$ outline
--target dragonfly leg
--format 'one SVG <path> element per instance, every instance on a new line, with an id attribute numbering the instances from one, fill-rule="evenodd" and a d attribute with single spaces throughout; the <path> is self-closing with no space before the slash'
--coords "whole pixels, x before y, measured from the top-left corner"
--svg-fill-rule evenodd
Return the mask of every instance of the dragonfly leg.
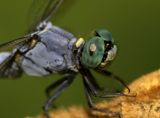
<path id="1" fill-rule="evenodd" d="M 113 74 L 113 73 L 106 70 L 104 70 L 96 69 L 96 71 L 104 75 L 116 80 L 120 82 L 128 91 L 128 93 L 130 93 L 130 89 L 121 78 Z"/>
<path id="2" fill-rule="evenodd" d="M 53 102 L 55 101 L 57 97 L 61 95 L 61 94 L 73 81 L 75 77 L 75 74 L 69 74 L 69 75 L 65 77 L 62 79 L 64 81 L 60 81 L 55 84 L 52 84 L 54 85 L 50 88 L 54 89 L 57 85 L 57 87 L 54 92 L 54 93 L 49 96 L 46 102 L 43 107 L 44 112 L 47 117 L 48 117 L 48 111 Z"/>
<path id="3" fill-rule="evenodd" d="M 91 70 L 86 69 L 85 72 L 87 77 L 91 79 L 89 79 L 90 83 L 92 83 L 92 85 L 97 89 L 95 90 L 102 91 L 105 89 L 100 86 L 99 85 L 96 80 L 95 78 L 90 71 Z"/>
<path id="4" fill-rule="evenodd" d="M 89 74 L 89 70 L 83 69 L 82 71 L 81 69 L 81 73 L 83 76 L 84 81 L 85 79 L 86 86 L 90 89 L 90 93 L 95 97 L 106 98 L 114 97 L 123 96 L 128 96 L 126 94 L 119 92 L 108 93 L 108 92 L 102 90 L 104 89 L 98 89 L 97 86 L 98 84 L 93 83 L 93 81 L 92 81 L 94 78 L 90 72 Z"/>
<path id="5" fill-rule="evenodd" d="M 86 95 L 88 105 L 90 109 L 95 111 L 104 113 L 108 116 L 109 116 L 115 117 L 114 116 L 118 117 L 116 116 L 120 117 L 120 114 L 116 112 L 113 112 L 108 109 L 106 109 L 95 107 L 95 106 L 92 100 L 92 96 L 91 91 L 87 84 L 85 80 L 83 79 L 85 93 Z"/>
<path id="6" fill-rule="evenodd" d="M 66 81 L 67 78 L 68 80 L 68 75 L 66 78 L 66 76 L 62 78 L 53 83 L 52 83 L 47 87 L 45 92 L 47 96 L 48 97 L 49 97 L 52 91 L 58 86 L 65 81 Z"/>

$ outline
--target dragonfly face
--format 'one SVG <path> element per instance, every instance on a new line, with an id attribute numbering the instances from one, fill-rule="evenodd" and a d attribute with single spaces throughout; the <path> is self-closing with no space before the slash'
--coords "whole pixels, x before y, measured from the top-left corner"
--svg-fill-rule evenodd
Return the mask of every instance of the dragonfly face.
<path id="1" fill-rule="evenodd" d="M 81 62 L 84 66 L 89 68 L 104 67 L 111 61 L 115 58 L 117 50 L 117 48 L 113 41 L 111 34 L 111 33 L 104 29 L 99 29 L 95 31 L 93 36 L 86 42 L 83 48 L 81 60 Z"/>

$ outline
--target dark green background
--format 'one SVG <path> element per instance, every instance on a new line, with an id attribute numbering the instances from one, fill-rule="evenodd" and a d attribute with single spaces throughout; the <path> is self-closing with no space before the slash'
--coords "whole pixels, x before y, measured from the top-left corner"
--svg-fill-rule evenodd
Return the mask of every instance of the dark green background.
<path id="1" fill-rule="evenodd" d="M 92 31 L 96 28 L 105 28 L 109 29 L 112 33 L 115 40 L 118 45 L 119 51 L 115 62 L 108 68 L 118 75 L 122 77 L 125 81 L 129 83 L 135 78 L 152 71 L 158 69 L 160 65 L 160 21 L 160 0 L 69 0 L 65 0 L 65 4 L 61 7 L 55 16 L 54 24 L 59 26 L 73 33 L 78 37 L 82 36 L 86 36 Z M 26 75 L 23 75 L 22 79 L 16 80 L 0 80 L 0 118 L 21 118 L 30 115 L 35 115 L 42 112 L 41 107 L 45 100 L 45 96 L 44 91 L 46 86 L 53 81 L 57 80 L 61 76 L 57 75 L 44 78 L 31 77 Z M 27 28 L 26 19 L 28 10 L 30 7 L 32 0 L 0 0 L 0 43 L 17 37 L 23 35 Z M 80 77 L 79 75 L 69 89 L 67 89 L 57 102 L 57 106 L 62 106 L 77 105 L 81 104 L 85 105 L 85 98 L 83 94 L 83 89 Z M 96 74 L 95 76 L 101 80 L 101 83 L 108 82 L 101 76 Z M 117 85 L 111 83 L 110 86 L 117 88 Z"/>

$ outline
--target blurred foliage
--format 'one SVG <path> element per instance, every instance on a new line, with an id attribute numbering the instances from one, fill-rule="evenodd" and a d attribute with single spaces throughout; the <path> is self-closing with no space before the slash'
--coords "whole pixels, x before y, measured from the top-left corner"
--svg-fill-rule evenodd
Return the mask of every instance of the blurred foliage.
<path id="1" fill-rule="evenodd" d="M 87 37 L 91 31 L 97 28 L 106 28 L 111 31 L 114 38 L 118 46 L 118 54 L 116 59 L 108 69 L 123 78 L 127 83 L 131 82 L 134 78 L 156 69 L 160 67 L 160 51 L 159 47 L 160 41 L 159 36 L 160 38 L 160 21 L 160 6 L 160 1 L 156 0 L 133 0 L 135 1 L 123 0 L 118 1 L 116 0 L 65 0 L 64 4 L 61 7 L 55 15 L 53 21 L 54 24 L 63 28 L 73 33 L 78 37 Z M 40 112 L 42 112 L 41 107 L 46 99 L 44 92 L 46 86 L 54 81 L 63 76 L 57 75 L 51 75 L 53 76 L 39 78 L 35 77 L 31 77 L 24 74 L 22 79 L 14 80 L 0 80 L 0 117 L 5 118 L 21 118 L 28 115 L 34 115 Z M 28 25 L 27 20 L 28 12 L 30 8 L 32 0 L 23 1 L 19 0 L 10 1 L 8 0 L 0 0 L 0 12 L 1 16 L 0 21 L 0 42 L 3 42 L 24 35 L 27 29 Z M 83 93 L 83 86 L 79 75 L 70 88 L 66 90 L 62 96 L 56 102 L 56 106 L 61 107 L 70 105 L 81 104 L 86 105 L 85 97 Z M 109 79 L 96 73 L 94 73 L 100 84 L 107 83 L 103 85 L 107 85 L 113 89 L 119 89 L 120 87 Z"/>

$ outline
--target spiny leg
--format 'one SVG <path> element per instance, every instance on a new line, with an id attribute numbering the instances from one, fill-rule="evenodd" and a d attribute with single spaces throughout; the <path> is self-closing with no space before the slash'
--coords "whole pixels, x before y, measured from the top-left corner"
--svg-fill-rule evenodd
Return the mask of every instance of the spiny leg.
<path id="1" fill-rule="evenodd" d="M 67 80 L 63 82 L 62 81 L 61 85 L 58 85 L 60 86 L 56 89 L 54 94 L 49 97 L 48 98 L 48 99 L 43 107 L 44 112 L 47 117 L 48 115 L 48 111 L 53 102 L 55 101 L 58 96 L 60 96 L 60 95 L 65 89 L 66 88 L 71 84 L 72 80 Z"/>
<path id="2" fill-rule="evenodd" d="M 67 74 L 63 77 L 62 78 L 57 80 L 57 81 L 52 83 L 46 88 L 45 92 L 47 96 L 48 97 L 49 97 L 53 90 L 58 86 L 64 81 L 67 79 L 71 78 L 73 78 L 71 77 L 76 75 L 76 73 L 72 71 L 69 71 L 68 74 Z"/>
<path id="3" fill-rule="evenodd" d="M 49 97 L 52 91 L 58 86 L 65 81 L 66 81 L 67 78 L 68 80 L 68 76 L 66 76 L 62 78 L 53 83 L 52 83 L 47 87 L 45 92 L 46 92 L 47 97 Z"/>
<path id="4" fill-rule="evenodd" d="M 91 72 L 89 75 L 89 70 L 85 69 L 85 71 L 83 68 L 83 78 L 85 81 L 90 90 L 92 95 L 96 97 L 107 98 L 121 96 L 127 96 L 123 93 L 119 92 L 110 93 L 106 93 L 105 91 L 97 89 L 97 87 L 93 84 L 91 80 L 95 78 L 92 76 L 91 77 Z"/>
<path id="5" fill-rule="evenodd" d="M 66 76 L 62 78 L 57 80 L 57 81 L 52 83 L 46 88 L 45 92 L 47 97 L 49 97 L 56 87 L 63 83 L 63 82 L 67 80 L 65 79 L 68 79 L 68 76 Z M 55 108 L 56 108 L 55 104 L 52 104 L 52 107 Z"/>
<path id="6" fill-rule="evenodd" d="M 92 99 L 91 94 L 92 96 L 91 91 L 86 82 L 84 78 L 83 80 L 84 88 L 87 100 L 88 105 L 91 109 L 92 110 L 100 112 L 105 113 L 109 116 L 116 116 L 120 117 L 120 114 L 116 112 L 113 112 L 107 109 L 104 109 L 95 107 L 93 102 Z"/>
<path id="7" fill-rule="evenodd" d="M 50 117 L 48 115 L 48 111 L 53 102 L 55 101 L 58 96 L 60 96 L 61 93 L 72 83 L 74 78 L 75 78 L 75 74 L 70 74 L 64 78 L 66 78 L 66 80 L 65 80 L 60 83 L 59 82 L 59 86 L 57 85 L 58 86 L 55 90 L 53 94 L 49 96 L 46 102 L 43 107 L 44 112 L 47 117 Z"/>
<path id="8" fill-rule="evenodd" d="M 85 69 L 85 72 L 90 79 L 89 80 L 94 86 L 97 90 L 101 91 L 105 88 L 100 87 L 96 80 L 90 71 L 91 70 Z"/>
<path id="9" fill-rule="evenodd" d="M 128 92 L 129 93 L 130 93 L 130 89 L 129 88 L 121 78 L 108 71 L 99 69 L 96 69 L 96 71 L 104 75 L 109 77 L 118 81 L 126 88 L 127 88 Z"/>

